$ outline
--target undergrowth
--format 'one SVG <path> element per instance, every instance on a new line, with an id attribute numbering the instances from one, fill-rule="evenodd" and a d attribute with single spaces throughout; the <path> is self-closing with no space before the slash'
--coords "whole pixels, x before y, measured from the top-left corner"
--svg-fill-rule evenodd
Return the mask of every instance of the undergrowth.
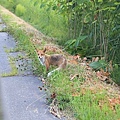
<path id="1" fill-rule="evenodd" d="M 120 113 L 119 115 L 120 109 L 120 105 L 114 105 L 115 109 L 113 110 L 110 106 L 108 98 L 108 94 L 106 90 L 105 89 L 101 90 L 92 90 L 88 88 L 91 86 L 87 85 L 88 89 L 87 90 L 85 85 L 85 87 L 83 87 L 85 82 L 82 76 L 84 76 L 85 72 L 84 70 L 77 66 L 75 67 L 78 68 L 79 74 L 82 75 L 78 78 L 75 78 L 75 79 L 71 81 L 70 78 L 71 73 L 69 71 L 71 67 L 66 69 L 65 71 L 58 72 L 54 73 L 51 77 L 47 79 L 47 83 L 49 87 L 50 85 L 50 92 L 54 94 L 56 96 L 51 96 L 51 99 L 57 99 L 59 109 L 63 111 L 65 110 L 67 110 L 68 115 L 71 112 L 72 117 L 76 118 L 78 120 L 118 120 L 120 117 Z M 92 79 L 94 80 L 92 81 L 97 82 L 97 79 L 95 78 Z M 72 74 L 75 74 L 73 71 Z M 68 119 L 70 119 L 69 116 Z"/>

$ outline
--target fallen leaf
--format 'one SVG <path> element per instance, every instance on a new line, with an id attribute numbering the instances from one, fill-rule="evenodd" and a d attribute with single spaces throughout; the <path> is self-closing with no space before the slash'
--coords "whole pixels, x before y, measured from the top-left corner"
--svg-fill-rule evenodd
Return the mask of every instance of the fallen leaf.
<path id="1" fill-rule="evenodd" d="M 96 62 L 99 61 L 99 57 L 97 57 L 93 60 Z"/>
<path id="2" fill-rule="evenodd" d="M 83 61 L 87 61 L 87 57 L 85 57 L 84 56 Z"/>
<path id="3" fill-rule="evenodd" d="M 74 56 L 73 55 L 73 59 L 77 60 L 78 59 L 81 57 L 78 55 Z"/>
<path id="4" fill-rule="evenodd" d="M 111 109 L 115 112 L 116 111 L 115 106 L 119 104 L 120 106 L 120 97 L 116 98 L 107 99 L 109 100 L 109 105 Z"/>
<path id="5" fill-rule="evenodd" d="M 68 63 L 77 65 L 79 63 L 75 60 L 68 60 Z"/>
<path id="6" fill-rule="evenodd" d="M 102 75 L 107 77 L 111 74 L 108 72 L 106 72 L 102 69 L 100 70 Z"/>
<path id="7" fill-rule="evenodd" d="M 85 66 L 86 66 L 86 63 L 80 63 L 80 65 Z"/>
<path id="8" fill-rule="evenodd" d="M 53 99 L 56 98 L 56 93 L 53 92 L 51 95 L 52 100 Z"/>
<path id="9" fill-rule="evenodd" d="M 56 102 L 56 99 L 53 99 L 52 103 L 50 105 L 50 113 L 54 115 L 54 116 L 59 118 L 60 119 L 61 119 L 61 115 L 60 117 L 58 106 Z"/>
<path id="10" fill-rule="evenodd" d="M 96 77 L 97 76 L 99 80 L 104 81 L 108 79 L 108 77 L 103 75 L 101 71 L 97 71 L 96 73 Z"/>
<path id="11" fill-rule="evenodd" d="M 75 97 L 80 96 L 80 93 L 73 93 L 72 96 Z"/>

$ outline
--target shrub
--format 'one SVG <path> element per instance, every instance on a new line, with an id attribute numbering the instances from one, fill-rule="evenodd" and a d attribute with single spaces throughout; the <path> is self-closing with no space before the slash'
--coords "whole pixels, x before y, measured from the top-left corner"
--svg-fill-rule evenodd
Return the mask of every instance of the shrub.
<path id="1" fill-rule="evenodd" d="M 20 4 L 19 4 L 16 6 L 15 13 L 17 16 L 23 16 L 26 11 L 26 8 Z"/>

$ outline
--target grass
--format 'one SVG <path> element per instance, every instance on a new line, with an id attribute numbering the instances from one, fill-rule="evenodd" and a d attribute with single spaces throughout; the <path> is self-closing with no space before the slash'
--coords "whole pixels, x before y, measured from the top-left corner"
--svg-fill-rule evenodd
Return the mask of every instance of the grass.
<path id="1" fill-rule="evenodd" d="M 78 120 L 119 120 L 120 118 L 120 105 L 116 103 L 113 107 L 108 100 L 113 98 L 111 97 L 116 97 L 111 94 L 113 93 L 108 90 L 112 87 L 106 84 L 105 83 L 105 88 L 104 86 L 96 77 L 94 72 L 92 72 L 92 76 L 88 77 L 88 72 L 90 72 L 83 67 L 79 65 L 68 65 L 66 69 L 58 72 L 56 72 L 50 77 L 45 80 L 48 91 L 49 97 L 48 101 L 52 102 L 53 98 L 57 100 L 58 108 L 63 111 L 67 111 L 67 113 L 71 114 L 71 119 L 72 117 Z M 24 30 L 19 26 L 14 22 L 13 24 L 12 20 L 15 19 L 9 16 L 11 15 L 5 15 L 4 13 L 0 12 L 5 23 L 7 24 L 9 32 L 14 36 L 17 41 L 18 44 L 17 49 L 21 51 L 25 51 L 27 53 L 28 57 L 32 59 L 32 63 L 35 70 L 34 72 L 38 75 L 43 74 L 45 77 L 46 73 L 44 69 L 41 65 L 40 65 L 36 54 L 35 49 L 31 41 L 32 36 L 28 36 Z M 73 75 L 77 74 L 79 75 L 72 80 L 71 79 L 71 75 Z M 46 42 L 42 42 L 40 47 L 43 47 Z M 66 118 L 68 116 L 68 119 L 69 120 L 69 115 L 66 114 Z"/>
<path id="2" fill-rule="evenodd" d="M 25 33 L 27 32 L 23 31 L 21 26 L 17 25 L 17 23 L 13 22 L 9 22 L 14 20 L 11 18 L 13 17 L 3 14 L 2 13 L 3 17 L 2 15 L 3 20 L 7 25 L 7 31 L 11 32 L 9 33 L 12 34 L 15 39 L 17 43 L 17 48 L 16 46 L 15 51 L 24 51 L 26 52 L 28 57 L 32 59 L 32 63 L 34 70 L 33 69 L 34 74 L 42 73 L 43 70 L 44 72 L 44 68 L 39 64 L 39 60 L 37 58 L 37 54 L 36 54 L 34 46 L 31 42 L 30 37 Z M 16 74 L 16 72 L 14 71 L 16 71 L 14 66 L 12 62 L 11 67 L 14 69 L 12 69 L 13 71 L 9 74 L 5 74 L 1 76 L 8 76 Z M 8 51 L 10 50 L 6 50 L 6 52 L 10 52 L 12 50 Z"/>
<path id="3" fill-rule="evenodd" d="M 58 104 L 60 110 L 67 110 L 67 111 L 69 114 L 71 110 L 72 115 L 78 120 L 117 120 L 120 118 L 120 105 L 115 105 L 115 110 L 113 110 L 110 106 L 108 98 L 109 98 L 108 93 L 105 89 L 98 89 L 93 87 L 93 89 L 89 87 L 93 85 L 90 85 L 84 86 L 85 82 L 83 81 L 82 77 L 78 78 L 76 78 L 72 81 L 70 81 L 70 74 L 68 71 L 68 67 L 67 70 L 62 72 L 56 73 L 47 80 L 50 87 L 51 93 L 56 93 L 56 97 Z M 81 71 L 81 75 L 83 74 L 84 77 L 85 71 L 79 69 L 77 70 Z M 95 79 L 97 78 L 92 78 L 94 79 L 93 81 L 97 82 Z M 99 88 L 99 85 L 98 86 Z"/>
<path id="4" fill-rule="evenodd" d="M 67 18 L 64 16 L 59 14 L 55 14 L 57 13 L 53 10 L 51 9 L 48 10 L 48 6 L 46 4 L 44 7 L 40 7 L 42 3 L 41 4 L 41 0 L 38 0 L 36 5 L 35 3 L 34 5 L 35 1 L 29 0 L 19 0 L 17 1 L 13 0 L 7 1 L 9 0 L 3 0 L 5 1 L 1 1 L 0 3 L 8 9 L 12 11 L 13 13 L 17 13 L 15 14 L 31 24 L 36 28 L 41 31 L 45 34 L 49 36 L 51 36 L 60 40 L 67 39 Z M 37 15 L 37 19 L 35 19 L 36 17 Z M 44 2 L 43 3 L 44 5 Z M 26 16 L 27 15 L 29 16 Z"/>
<path id="5" fill-rule="evenodd" d="M 4 73 L 0 76 L 5 77 L 6 77 L 18 75 L 18 71 L 16 67 L 15 61 L 13 57 L 9 57 L 9 61 L 11 69 L 11 71 L 7 73 Z"/>
<path id="6" fill-rule="evenodd" d="M 11 71 L 7 73 L 5 72 L 0 75 L 3 77 L 5 77 L 14 76 L 18 74 L 18 69 L 17 71 L 16 63 L 14 62 L 16 62 L 14 58 L 14 57 L 9 56 L 8 59 L 9 57 L 9 62 L 11 69 Z M 9 55 L 10 52 L 14 50 L 11 49 L 7 49 L 7 47 L 4 47 L 6 53 Z"/>

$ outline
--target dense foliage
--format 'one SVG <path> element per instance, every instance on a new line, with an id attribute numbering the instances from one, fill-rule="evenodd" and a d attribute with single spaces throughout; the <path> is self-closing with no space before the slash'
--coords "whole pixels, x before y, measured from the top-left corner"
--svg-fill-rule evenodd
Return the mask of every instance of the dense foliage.
<path id="1" fill-rule="evenodd" d="M 65 48 L 69 53 L 74 54 L 78 54 L 82 56 L 100 56 L 105 57 L 106 62 L 107 61 L 112 61 L 114 65 L 114 68 L 116 72 L 113 72 L 112 75 L 115 79 L 119 78 L 119 69 L 120 61 L 119 63 L 120 58 L 119 54 L 120 50 L 119 48 L 120 44 L 120 4 L 119 0 L 65 0 L 14 0 L 3 0 L 5 1 L 0 1 L 1 4 L 5 6 L 13 12 L 24 19 L 29 22 L 33 25 L 38 29 L 50 36 L 56 37 L 58 39 L 58 43 L 65 46 Z M 119 80 L 116 81 L 119 82 Z"/>

